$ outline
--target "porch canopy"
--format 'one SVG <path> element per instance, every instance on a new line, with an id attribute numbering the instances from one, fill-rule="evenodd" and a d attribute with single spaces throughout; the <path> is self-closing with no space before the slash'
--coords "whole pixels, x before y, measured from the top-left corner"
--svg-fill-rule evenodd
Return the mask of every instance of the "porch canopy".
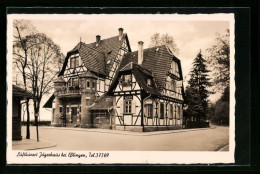
<path id="1" fill-rule="evenodd" d="M 107 96 L 105 93 L 104 95 L 99 98 L 101 99 L 96 100 L 94 104 L 89 108 L 89 110 L 94 111 L 99 111 L 103 110 L 104 112 L 104 110 L 109 111 L 113 109 L 113 100 L 114 98 L 110 96 Z"/>

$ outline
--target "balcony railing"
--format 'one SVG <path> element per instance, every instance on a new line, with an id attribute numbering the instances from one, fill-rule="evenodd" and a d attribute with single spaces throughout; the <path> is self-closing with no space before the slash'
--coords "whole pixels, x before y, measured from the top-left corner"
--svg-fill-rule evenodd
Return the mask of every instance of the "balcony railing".
<path id="1" fill-rule="evenodd" d="M 67 95 L 72 94 L 80 94 L 81 92 L 79 88 L 75 88 L 70 87 L 66 88 L 62 88 L 56 91 L 58 95 L 66 95 L 69 94 Z"/>

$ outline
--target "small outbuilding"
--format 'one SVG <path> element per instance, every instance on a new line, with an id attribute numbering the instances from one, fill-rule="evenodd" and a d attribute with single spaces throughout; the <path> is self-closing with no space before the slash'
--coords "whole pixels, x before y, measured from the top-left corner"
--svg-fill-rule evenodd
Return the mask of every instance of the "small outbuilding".
<path id="1" fill-rule="evenodd" d="M 21 131 L 21 100 L 24 100 L 29 98 L 33 98 L 33 95 L 29 92 L 15 85 L 13 85 L 12 94 L 12 140 L 22 140 Z"/>

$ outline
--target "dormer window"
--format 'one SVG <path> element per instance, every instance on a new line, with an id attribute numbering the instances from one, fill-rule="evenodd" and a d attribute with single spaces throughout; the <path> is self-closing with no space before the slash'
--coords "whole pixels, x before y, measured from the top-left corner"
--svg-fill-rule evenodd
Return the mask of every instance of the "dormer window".
<path id="1" fill-rule="evenodd" d="M 172 79 L 171 86 L 171 90 L 176 91 L 176 82 L 173 80 Z"/>
<path id="2" fill-rule="evenodd" d="M 120 80 L 122 84 L 123 87 L 131 86 L 131 75 L 123 75 Z"/>
<path id="3" fill-rule="evenodd" d="M 79 57 L 71 57 L 70 60 L 70 67 L 73 68 L 80 66 L 79 65 Z"/>
<path id="4" fill-rule="evenodd" d="M 151 79 L 149 77 L 147 80 L 147 85 L 150 86 L 151 86 Z"/>

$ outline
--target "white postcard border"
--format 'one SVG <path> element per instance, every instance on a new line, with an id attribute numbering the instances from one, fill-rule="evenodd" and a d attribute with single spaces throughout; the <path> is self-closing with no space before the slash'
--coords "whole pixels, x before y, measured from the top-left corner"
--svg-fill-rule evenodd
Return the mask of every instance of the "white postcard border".
<path id="1" fill-rule="evenodd" d="M 13 14 L 7 15 L 7 91 L 7 151 L 6 155 L 7 159 L 7 164 L 112 164 L 116 163 L 127 164 L 190 164 L 199 163 L 203 164 L 222 163 L 234 163 L 235 161 L 234 157 L 235 145 L 235 58 L 234 37 L 235 39 L 234 28 L 235 21 L 234 18 L 234 14 L 220 14 L 192 14 L 188 15 L 172 14 L 112 14 L 108 16 L 110 20 L 118 20 L 118 17 L 124 15 L 124 20 L 140 20 L 144 18 L 151 20 L 167 20 L 171 21 L 173 17 L 175 21 L 229 21 L 230 25 L 230 116 L 229 139 L 229 152 L 205 152 L 183 151 L 49 151 L 45 150 L 29 151 L 22 151 L 12 150 L 12 104 L 12 30 L 13 19 L 33 19 L 44 20 L 49 19 L 53 20 L 57 19 L 72 20 L 81 20 L 85 18 L 89 20 L 100 20 L 109 15 L 104 14 L 95 15 L 73 14 Z M 42 158 L 38 157 L 32 157 L 28 156 L 24 157 L 19 157 L 16 155 L 20 152 L 33 153 L 48 153 L 59 154 L 64 153 L 68 154 L 72 152 L 79 154 L 89 154 L 89 152 L 102 153 L 109 153 L 109 158 L 95 158 L 53 157 Z"/>

